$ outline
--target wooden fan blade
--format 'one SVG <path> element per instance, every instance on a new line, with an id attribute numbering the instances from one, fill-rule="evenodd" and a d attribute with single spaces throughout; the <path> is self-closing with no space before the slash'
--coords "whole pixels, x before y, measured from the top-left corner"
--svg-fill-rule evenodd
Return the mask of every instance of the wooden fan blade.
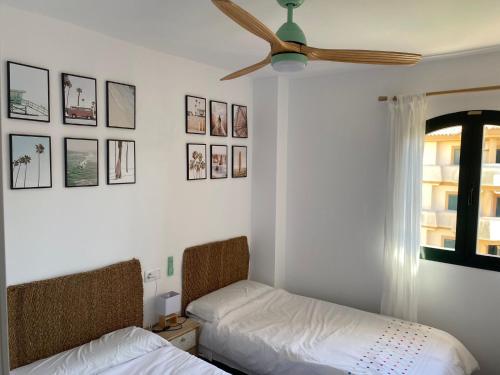
<path id="1" fill-rule="evenodd" d="M 310 60 L 320 60 L 342 62 L 368 64 L 393 65 L 413 65 L 417 63 L 421 60 L 422 56 L 418 54 L 411 53 L 395 52 L 383 51 L 361 50 L 329 49 L 323 49 L 305 46 L 301 46 L 301 52 L 307 55 Z"/>
<path id="2" fill-rule="evenodd" d="M 285 50 L 290 47 L 287 43 L 278 38 L 271 30 L 251 14 L 229 0 L 212 0 L 213 3 L 226 15 L 246 30 L 267 41 L 274 47 L 279 47 L 280 50 Z"/>
<path id="3" fill-rule="evenodd" d="M 250 73 L 260 69 L 271 63 L 271 54 L 269 54 L 265 59 L 255 64 L 237 71 L 226 76 L 221 79 L 221 81 L 234 79 Z"/>

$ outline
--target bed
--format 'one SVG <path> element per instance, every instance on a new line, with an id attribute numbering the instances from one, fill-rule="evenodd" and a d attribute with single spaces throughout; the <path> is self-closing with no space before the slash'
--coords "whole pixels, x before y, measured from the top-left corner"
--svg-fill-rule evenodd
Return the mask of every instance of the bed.
<path id="1" fill-rule="evenodd" d="M 249 255 L 246 237 L 232 239 L 186 249 L 183 258 L 183 307 L 189 316 L 199 321 L 202 325 L 200 337 L 200 354 L 211 360 L 215 360 L 248 374 L 296 375 L 300 374 L 321 375 L 350 374 L 389 375 L 469 375 L 478 369 L 478 363 L 467 349 L 455 338 L 447 333 L 434 328 L 306 297 L 295 295 L 285 291 L 247 280 Z"/>
<path id="2" fill-rule="evenodd" d="M 135 259 L 92 271 L 8 287 L 9 346 L 11 375 L 35 375 L 90 374 L 121 375 L 125 374 L 162 375 L 172 374 L 183 375 L 197 374 L 210 375 L 219 375 L 227 373 L 202 360 L 176 348 L 158 335 L 141 328 L 143 324 L 143 288 L 140 262 Z"/>

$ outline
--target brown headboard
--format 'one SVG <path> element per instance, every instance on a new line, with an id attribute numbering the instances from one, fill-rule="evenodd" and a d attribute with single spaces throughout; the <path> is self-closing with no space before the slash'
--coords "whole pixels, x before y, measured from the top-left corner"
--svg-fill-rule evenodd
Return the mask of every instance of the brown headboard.
<path id="1" fill-rule="evenodd" d="M 81 345 L 112 331 L 130 326 L 143 326 L 143 288 L 140 262 L 136 258 L 93 271 L 8 287 L 8 304 L 10 363 L 11 369 L 19 367 Z"/>
<path id="2" fill-rule="evenodd" d="M 182 312 L 184 315 L 185 309 L 190 302 L 216 290 L 238 281 L 243 280 L 248 278 L 249 263 L 249 252 L 247 238 L 244 236 L 227 240 L 210 243 L 185 249 L 183 256 L 182 275 Z"/>

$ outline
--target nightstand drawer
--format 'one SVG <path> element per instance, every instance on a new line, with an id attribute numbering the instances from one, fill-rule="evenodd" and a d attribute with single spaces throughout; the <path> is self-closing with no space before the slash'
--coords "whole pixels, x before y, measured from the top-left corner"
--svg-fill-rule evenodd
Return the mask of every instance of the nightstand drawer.
<path id="1" fill-rule="evenodd" d="M 171 340 L 170 343 L 176 347 L 182 350 L 186 351 L 196 346 L 196 330 L 193 330 L 181 336 Z"/>

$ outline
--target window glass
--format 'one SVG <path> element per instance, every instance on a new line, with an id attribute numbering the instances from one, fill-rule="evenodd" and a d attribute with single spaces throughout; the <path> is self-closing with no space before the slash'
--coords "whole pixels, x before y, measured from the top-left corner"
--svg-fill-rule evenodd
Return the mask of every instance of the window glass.
<path id="1" fill-rule="evenodd" d="M 453 150 L 453 164 L 455 165 L 459 165 L 460 163 L 460 148 L 458 147 L 454 147 Z"/>
<path id="2" fill-rule="evenodd" d="M 449 248 L 454 249 L 455 247 L 455 240 L 453 239 L 444 239 L 443 244 L 443 245 L 445 248 Z"/>
<path id="3" fill-rule="evenodd" d="M 458 195 L 456 194 L 448 194 L 447 204 L 447 208 L 448 210 L 457 211 L 458 203 Z"/>
<path id="4" fill-rule="evenodd" d="M 422 196 L 421 241 L 423 246 L 444 250 L 455 250 L 455 246 L 458 198 L 458 186 L 460 167 L 460 158 L 462 131 L 462 126 L 453 126 L 434 131 L 426 134 L 424 142 L 424 157 Z"/>
<path id="5" fill-rule="evenodd" d="M 500 203 L 499 199 L 500 189 L 500 164 L 498 158 L 498 153 L 500 146 L 500 126 L 489 125 L 485 125 L 483 131 L 481 175 L 478 230 L 476 252 L 479 255 L 499 256 L 498 249 L 500 242 Z"/>

